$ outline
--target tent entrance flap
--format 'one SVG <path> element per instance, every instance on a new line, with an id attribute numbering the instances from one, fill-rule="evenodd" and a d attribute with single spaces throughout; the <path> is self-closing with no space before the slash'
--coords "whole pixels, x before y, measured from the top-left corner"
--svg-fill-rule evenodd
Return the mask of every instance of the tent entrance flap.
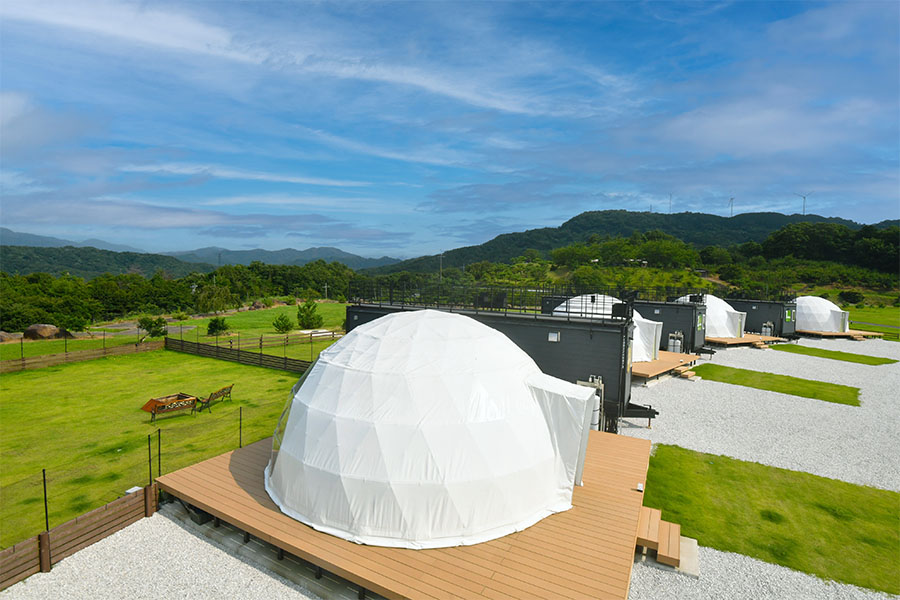
<path id="1" fill-rule="evenodd" d="M 527 376 L 526 383 L 539 407 L 544 415 L 554 448 L 562 464 L 565 480 L 560 480 L 560 487 L 571 490 L 573 485 L 582 485 L 582 475 L 587 446 L 593 408 L 595 392 L 593 388 L 575 385 L 545 374 L 541 373 Z"/>

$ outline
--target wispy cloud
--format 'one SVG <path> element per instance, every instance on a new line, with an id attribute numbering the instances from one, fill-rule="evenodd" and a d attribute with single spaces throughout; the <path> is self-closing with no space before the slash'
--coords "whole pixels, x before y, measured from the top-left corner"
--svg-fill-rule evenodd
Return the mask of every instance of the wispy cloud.
<path id="1" fill-rule="evenodd" d="M 169 175 L 203 176 L 227 179 L 299 184 L 321 186 L 346 187 L 355 187 L 368 186 L 369 182 L 346 180 L 339 180 L 256 171 L 206 164 L 162 163 L 164 164 L 140 165 L 124 165 L 118 169 L 123 172 Z"/>

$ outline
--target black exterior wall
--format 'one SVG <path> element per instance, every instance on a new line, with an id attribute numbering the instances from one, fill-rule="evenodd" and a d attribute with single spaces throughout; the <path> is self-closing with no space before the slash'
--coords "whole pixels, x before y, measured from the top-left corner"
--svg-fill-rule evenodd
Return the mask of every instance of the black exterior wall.
<path id="1" fill-rule="evenodd" d="M 726 300 L 735 310 L 747 313 L 744 330 L 754 333 L 761 333 L 763 323 L 771 321 L 774 326 L 774 335 L 780 337 L 790 337 L 796 335 L 796 303 L 792 301 L 765 301 L 727 298 Z"/>
<path id="2" fill-rule="evenodd" d="M 697 351 L 705 345 L 706 319 L 706 307 L 702 304 L 636 300 L 634 304 L 635 309 L 645 319 L 663 322 L 661 341 L 661 349 L 665 350 L 668 345 L 669 334 L 679 331 L 684 333 L 684 352 L 690 352 Z"/>
<path id="3" fill-rule="evenodd" d="M 621 414 L 630 399 L 631 385 L 631 345 L 633 324 L 629 319 L 616 322 L 600 322 L 546 315 L 523 314 L 456 309 L 452 311 L 468 316 L 505 334 L 534 360 L 543 372 L 568 381 L 587 380 L 592 375 L 601 375 L 604 385 L 604 394 L 607 401 L 607 416 L 611 418 Z M 420 307 L 368 304 L 348 305 L 346 328 L 348 333 L 354 328 L 386 314 L 407 310 L 420 310 Z M 558 342 L 549 341 L 551 333 L 557 333 Z"/>

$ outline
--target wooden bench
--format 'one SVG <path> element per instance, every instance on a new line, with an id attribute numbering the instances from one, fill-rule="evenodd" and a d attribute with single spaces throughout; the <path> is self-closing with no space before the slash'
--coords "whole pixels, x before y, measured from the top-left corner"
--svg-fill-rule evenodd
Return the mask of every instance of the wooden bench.
<path id="1" fill-rule="evenodd" d="M 169 413 L 190 408 L 193 414 L 198 399 L 194 396 L 183 393 L 178 393 L 156 398 L 151 398 L 141 409 L 151 414 L 151 423 L 155 421 L 158 415 Z"/>
<path id="2" fill-rule="evenodd" d="M 198 412 L 202 411 L 205 407 L 211 414 L 211 403 L 217 400 L 231 400 L 231 393 L 234 383 L 211 393 L 207 399 L 198 398 L 192 413 L 196 410 Z"/>

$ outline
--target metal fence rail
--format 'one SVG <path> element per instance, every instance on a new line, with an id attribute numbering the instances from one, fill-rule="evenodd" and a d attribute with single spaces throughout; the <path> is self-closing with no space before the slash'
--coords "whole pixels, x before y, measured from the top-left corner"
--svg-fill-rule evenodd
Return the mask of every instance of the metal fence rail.
<path id="1" fill-rule="evenodd" d="M 85 350 L 36 356 L 0 361 L 0 374 L 28 369 L 40 368 L 70 362 L 78 362 L 100 358 L 107 356 L 120 355 L 158 350 L 163 348 L 163 341 L 143 342 L 145 343 L 115 346 L 99 349 Z"/>

